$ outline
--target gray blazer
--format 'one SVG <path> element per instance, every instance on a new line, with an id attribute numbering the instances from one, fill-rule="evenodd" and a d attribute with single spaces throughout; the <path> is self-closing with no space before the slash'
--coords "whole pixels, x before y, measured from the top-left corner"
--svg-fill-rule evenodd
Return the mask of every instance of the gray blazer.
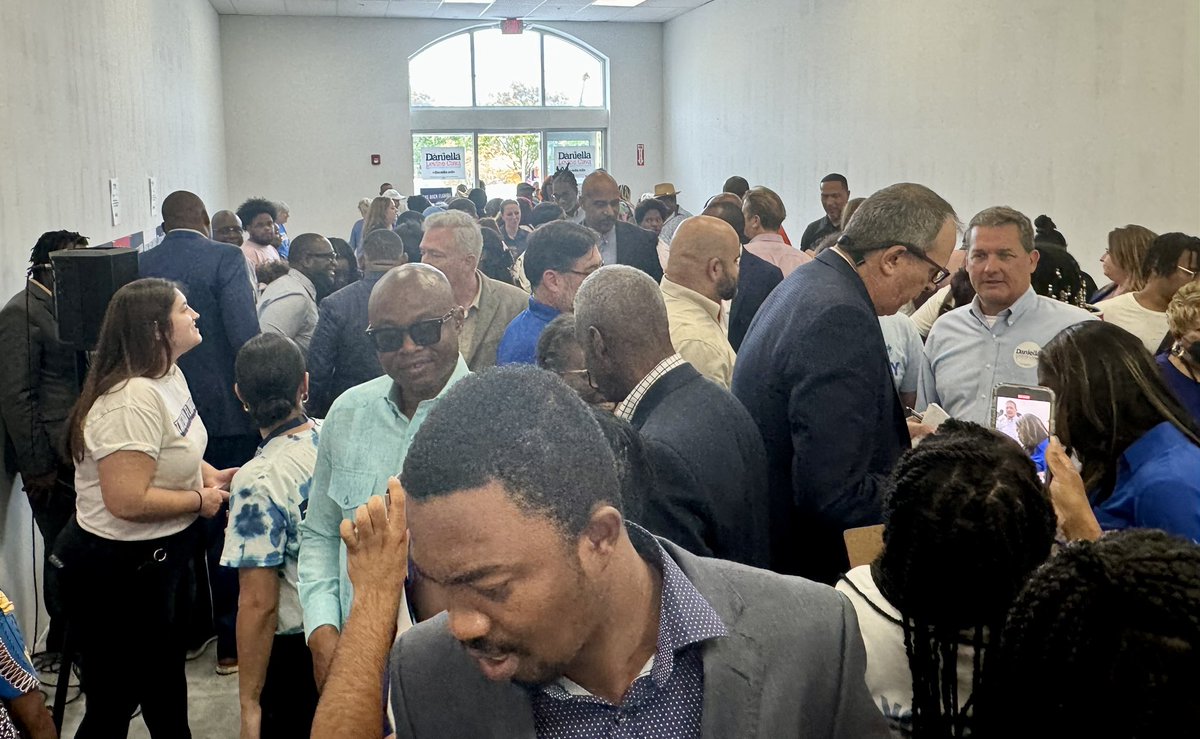
<path id="1" fill-rule="evenodd" d="M 841 594 L 826 586 L 725 561 L 697 557 L 660 538 L 660 543 L 725 622 L 730 635 L 708 642 L 704 648 L 704 711 L 701 734 L 707 739 L 795 738 L 842 737 L 853 739 L 890 737 L 882 715 L 872 702 L 865 684 L 865 655 L 854 610 Z M 394 646 L 390 661 L 391 697 L 398 737 L 532 739 L 536 736 L 529 694 L 518 685 L 489 682 L 448 631 L 445 613 L 406 631 Z"/>
<path id="2" fill-rule="evenodd" d="M 477 271 L 482 286 L 471 345 L 461 352 L 471 371 L 476 372 L 495 365 L 499 344 L 510 322 L 528 306 L 529 295 L 519 288 L 497 281 Z"/>

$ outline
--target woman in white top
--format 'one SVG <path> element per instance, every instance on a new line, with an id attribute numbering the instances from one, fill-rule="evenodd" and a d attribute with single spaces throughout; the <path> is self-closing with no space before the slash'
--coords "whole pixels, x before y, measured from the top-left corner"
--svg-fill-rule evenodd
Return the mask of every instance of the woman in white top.
<path id="1" fill-rule="evenodd" d="M 248 341 L 237 354 L 235 391 L 263 437 L 254 458 L 237 471 L 231 486 L 230 517 L 220 564 L 238 569 L 240 590 L 237 630 L 242 739 L 308 737 L 318 698 L 311 654 L 304 637 L 297 583 L 299 526 L 307 506 L 317 454 L 319 422 L 306 417 L 303 407 L 309 389 L 303 353 L 291 339 L 277 334 L 262 334 Z"/>
<path id="2" fill-rule="evenodd" d="M 88 707 L 76 737 L 124 737 L 138 705 L 152 737 L 188 737 L 185 649 L 175 617 L 186 603 L 178 598 L 192 545 L 195 519 L 214 516 L 229 493 L 224 491 L 236 470 L 217 470 L 202 461 L 208 437 L 176 359 L 201 342 L 194 311 L 173 282 L 152 278 L 134 281 L 115 293 L 106 311 L 91 369 L 69 420 L 69 447 L 76 464 L 77 511 L 56 548 L 68 605 L 72 643 L 78 652 Z"/>
<path id="3" fill-rule="evenodd" d="M 1028 456 L 1008 437 L 974 424 L 950 420 L 898 461 L 884 504 L 884 549 L 874 563 L 854 568 L 836 585 L 855 606 L 867 655 L 866 681 L 873 698 L 896 736 L 948 737 L 969 735 L 975 719 L 974 696 L 1009 607 L 1031 572 L 1049 555 L 1055 532 L 1055 512 Z"/>

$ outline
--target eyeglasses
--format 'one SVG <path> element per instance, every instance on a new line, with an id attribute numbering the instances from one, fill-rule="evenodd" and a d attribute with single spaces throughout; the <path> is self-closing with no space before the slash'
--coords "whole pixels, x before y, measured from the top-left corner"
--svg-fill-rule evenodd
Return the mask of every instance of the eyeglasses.
<path id="1" fill-rule="evenodd" d="M 406 336 L 412 338 L 413 343 L 419 346 L 430 346 L 437 343 L 441 340 L 443 324 L 453 316 L 457 309 L 453 309 L 440 318 L 416 322 L 408 326 L 367 327 L 366 334 L 373 340 L 377 353 L 387 353 L 397 351 L 403 347 Z"/>
<path id="2" fill-rule="evenodd" d="M 554 373 L 565 379 L 566 376 L 581 376 L 593 390 L 599 390 L 593 380 L 589 369 L 581 369 L 577 370 L 556 370 Z"/>
<path id="3" fill-rule="evenodd" d="M 330 261 L 336 261 L 338 258 L 338 254 L 333 251 L 322 253 L 310 253 L 304 256 L 305 259 L 322 259 Z"/>
<path id="4" fill-rule="evenodd" d="M 866 254 L 871 252 L 889 248 L 893 246 L 902 246 L 908 254 L 927 263 L 934 271 L 931 275 L 930 280 L 934 285 L 938 285 L 946 280 L 951 274 L 949 270 L 935 262 L 913 244 L 906 242 L 894 240 L 880 242 L 861 250 L 855 249 L 860 254 Z M 853 246 L 853 241 L 845 235 L 841 235 L 836 243 L 840 245 Z"/>
<path id="5" fill-rule="evenodd" d="M 1188 275 L 1190 279 L 1195 280 L 1197 276 L 1197 272 L 1193 270 L 1181 266 L 1177 266 L 1178 269 L 1184 272 Z"/>
<path id="6" fill-rule="evenodd" d="M 593 274 L 605 265 L 602 260 L 601 263 L 588 271 L 574 270 L 566 270 L 563 272 L 578 275 L 586 278 Z"/>

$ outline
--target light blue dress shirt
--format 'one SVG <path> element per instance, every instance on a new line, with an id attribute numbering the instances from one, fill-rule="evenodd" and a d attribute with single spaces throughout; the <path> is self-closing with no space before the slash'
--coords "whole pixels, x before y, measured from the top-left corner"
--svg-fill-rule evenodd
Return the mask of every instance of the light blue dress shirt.
<path id="1" fill-rule="evenodd" d="M 471 372 L 461 355 L 451 376 L 437 397 L 419 404 L 411 420 L 404 415 L 390 397 L 393 381 L 388 374 L 351 388 L 334 402 L 323 423 L 307 512 L 300 526 L 301 542 L 298 566 L 299 590 L 306 639 L 320 626 L 330 624 L 341 630 L 348 615 L 352 598 L 351 584 L 346 570 L 346 550 L 338 532 L 342 520 L 352 518 L 358 506 L 366 503 L 370 496 L 384 494 L 389 476 L 399 476 L 411 441 L 430 411 L 451 386 Z"/>
<path id="2" fill-rule="evenodd" d="M 1063 329 L 1086 320 L 1097 320 L 1089 311 L 1036 294 L 1030 287 L 1021 298 L 998 316 L 993 326 L 989 328 L 977 297 L 969 304 L 955 309 L 940 317 L 933 326 L 926 342 L 918 392 L 918 409 L 922 410 L 932 403 L 937 403 L 953 417 L 991 427 L 996 411 L 990 406 L 994 386 L 1004 383 L 1034 386 L 1038 384 L 1037 365 L 1041 349 Z"/>

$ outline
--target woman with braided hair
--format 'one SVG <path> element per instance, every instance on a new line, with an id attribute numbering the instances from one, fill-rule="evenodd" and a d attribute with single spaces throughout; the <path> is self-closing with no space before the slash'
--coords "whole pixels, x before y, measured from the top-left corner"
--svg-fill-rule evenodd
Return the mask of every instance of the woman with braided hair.
<path id="1" fill-rule="evenodd" d="M 1095 543 L 1079 542 L 1066 547 L 1032 575 L 1014 604 L 1001 637 L 999 657 L 989 670 L 976 735 L 1003 738 L 1026 735 L 1064 737 L 1173 737 L 1195 735 L 1200 720 L 1200 547 L 1157 531 L 1126 531 L 1107 535 Z"/>
<path id="2" fill-rule="evenodd" d="M 1055 531 L 1054 511 L 1028 456 L 1011 439 L 979 425 L 951 420 L 899 459 L 884 500 L 884 550 L 872 564 L 851 569 L 837 585 L 856 608 L 867 656 L 866 683 L 895 736 L 956 737 L 971 734 L 975 695 L 989 666 L 991 644 L 998 636 L 1009 607 L 1028 576 L 1049 554 Z"/>
<path id="3" fill-rule="evenodd" d="M 1039 382 L 1055 391 L 1057 399 L 1053 426 L 1058 440 L 1052 439 L 1045 454 L 1051 477 L 1050 490 L 1065 539 L 1097 539 L 1102 529 L 1153 528 L 1200 542 L 1200 434 L 1189 414 L 1166 385 L 1158 367 L 1140 339 L 1114 324 L 1092 320 L 1063 330 L 1043 348 L 1039 358 Z M 1082 473 L 1076 471 L 1066 455 L 1072 449 L 1082 464 Z"/>

